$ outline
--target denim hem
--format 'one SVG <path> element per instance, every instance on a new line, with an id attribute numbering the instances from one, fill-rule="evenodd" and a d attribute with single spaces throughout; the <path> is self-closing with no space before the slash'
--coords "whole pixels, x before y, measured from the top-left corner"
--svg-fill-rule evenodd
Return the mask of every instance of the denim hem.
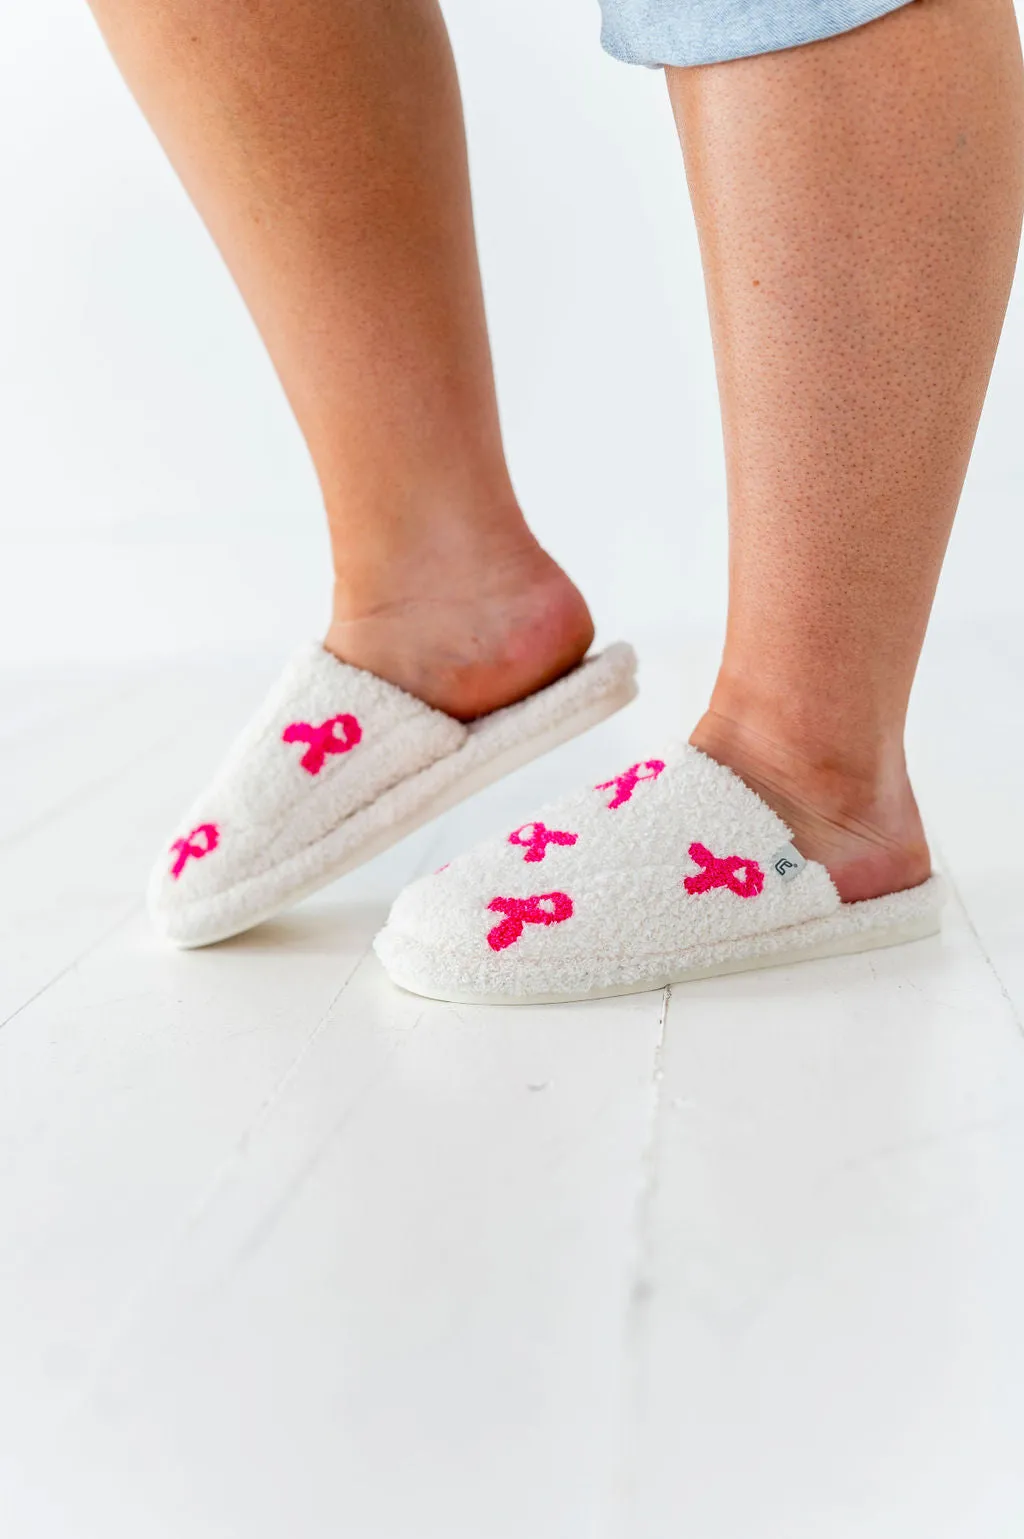
<path id="1" fill-rule="evenodd" d="M 701 0 L 662 0 L 656 7 L 648 0 L 602 0 L 604 10 L 601 43 L 605 51 L 621 62 L 655 68 L 667 66 L 685 67 L 723 62 L 801 46 L 850 31 L 910 4 L 912 0 L 811 0 L 766 0 L 756 8 L 763 13 L 755 19 L 750 5 L 741 6 L 742 14 L 724 17 L 721 5 L 715 5 L 716 16 L 707 13 Z"/>

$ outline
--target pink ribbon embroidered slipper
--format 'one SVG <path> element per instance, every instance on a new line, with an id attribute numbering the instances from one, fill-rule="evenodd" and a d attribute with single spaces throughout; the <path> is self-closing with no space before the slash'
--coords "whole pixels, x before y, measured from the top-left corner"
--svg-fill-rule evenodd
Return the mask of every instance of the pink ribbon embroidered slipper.
<path id="1" fill-rule="evenodd" d="M 631 647 L 618 642 L 523 701 L 465 725 L 368 672 L 342 663 L 316 643 L 296 655 L 247 729 L 235 743 L 216 778 L 183 818 L 156 865 L 149 888 L 149 907 L 157 929 L 178 946 L 195 947 L 221 940 L 263 921 L 385 849 L 453 804 L 616 712 L 636 695 L 636 658 Z"/>
<path id="2" fill-rule="evenodd" d="M 934 876 L 913 889 L 857 903 L 843 904 L 825 867 L 802 857 L 783 821 L 731 771 L 687 744 L 658 759 L 645 760 L 552 806 L 531 823 L 509 831 L 404 889 L 374 945 L 393 982 L 414 993 L 458 1003 L 555 1003 L 652 989 L 695 978 L 899 944 L 936 933 L 942 901 L 941 880 Z"/>

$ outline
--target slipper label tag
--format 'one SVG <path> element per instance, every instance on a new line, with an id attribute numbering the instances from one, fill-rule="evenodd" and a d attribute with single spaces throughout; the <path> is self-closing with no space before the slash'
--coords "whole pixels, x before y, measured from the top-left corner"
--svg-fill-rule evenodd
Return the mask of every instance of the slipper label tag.
<path id="1" fill-rule="evenodd" d="M 785 882 L 790 882 L 800 875 L 806 864 L 806 860 L 795 848 L 792 844 L 786 844 L 773 855 L 770 862 L 773 870 Z"/>

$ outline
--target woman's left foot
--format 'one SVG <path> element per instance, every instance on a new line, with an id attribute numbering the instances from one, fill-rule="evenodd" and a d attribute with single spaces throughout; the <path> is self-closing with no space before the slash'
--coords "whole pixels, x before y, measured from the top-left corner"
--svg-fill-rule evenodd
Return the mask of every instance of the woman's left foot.
<path id="1" fill-rule="evenodd" d="M 160 932 L 183 948 L 210 944 L 250 928 L 379 853 L 451 805 L 622 708 L 635 694 L 635 655 L 630 647 L 618 643 L 588 658 L 568 674 L 511 705 L 480 718 L 470 727 L 373 673 L 341 662 L 318 644 L 301 649 L 227 756 L 218 774 L 185 815 L 152 873 L 149 909 Z"/>

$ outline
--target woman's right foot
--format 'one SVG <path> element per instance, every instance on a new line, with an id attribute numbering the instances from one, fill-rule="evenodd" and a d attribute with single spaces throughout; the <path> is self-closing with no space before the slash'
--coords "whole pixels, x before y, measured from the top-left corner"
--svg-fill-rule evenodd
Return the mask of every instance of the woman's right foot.
<path id="1" fill-rule="evenodd" d="M 826 867 L 844 904 L 909 890 L 925 882 L 931 874 L 931 854 L 900 747 L 879 756 L 874 775 L 845 771 L 842 751 L 816 752 L 804 743 L 794 745 L 782 741 L 777 731 L 763 731 L 763 721 L 753 724 L 738 713 L 709 709 L 690 737 L 690 743 L 737 774 L 791 828 L 795 845 L 804 857 Z"/>
<path id="2" fill-rule="evenodd" d="M 844 901 L 830 873 L 793 828 L 739 775 L 691 745 L 662 749 L 663 756 L 596 770 L 589 785 L 546 806 L 540 818 L 501 830 L 496 837 L 404 889 L 374 945 L 393 981 L 412 992 L 457 1003 L 549 1003 L 654 989 L 687 979 L 866 950 L 926 937 L 938 928 L 942 883 L 925 878 L 865 901 Z"/>

